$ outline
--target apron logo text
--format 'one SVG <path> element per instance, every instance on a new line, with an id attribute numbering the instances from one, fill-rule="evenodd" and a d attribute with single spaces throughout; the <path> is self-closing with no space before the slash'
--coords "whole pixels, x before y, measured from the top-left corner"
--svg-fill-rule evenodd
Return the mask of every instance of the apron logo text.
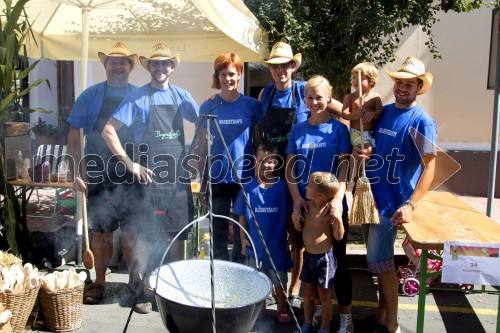
<path id="1" fill-rule="evenodd" d="M 169 139 L 176 139 L 181 136 L 181 132 L 180 130 L 174 131 L 172 131 L 168 133 L 161 133 L 161 131 L 157 130 L 155 132 L 155 137 L 157 138 L 161 138 L 162 140 Z"/>

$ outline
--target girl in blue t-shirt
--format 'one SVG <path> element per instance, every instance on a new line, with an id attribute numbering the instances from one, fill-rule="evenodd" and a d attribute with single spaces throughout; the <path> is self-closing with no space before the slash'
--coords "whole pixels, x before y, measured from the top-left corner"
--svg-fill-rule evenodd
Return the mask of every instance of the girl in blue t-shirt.
<path id="1" fill-rule="evenodd" d="M 338 301 L 341 325 L 351 331 L 352 326 L 351 311 L 352 287 L 352 278 L 347 264 L 346 247 L 348 230 L 347 215 L 347 206 L 344 194 L 346 189 L 347 165 L 349 155 L 352 150 L 347 126 L 331 118 L 326 110 L 326 106 L 332 95 L 332 88 L 327 79 L 321 76 L 314 76 L 306 83 L 306 105 L 312 113 L 308 120 L 292 127 L 286 151 L 287 155 L 286 173 L 288 185 L 293 202 L 294 210 L 301 210 L 308 211 L 305 202 L 305 190 L 311 173 L 318 171 L 330 172 L 336 175 L 340 183 L 338 192 L 330 203 L 330 216 L 338 215 L 333 212 L 337 210 L 344 211 L 342 215 L 345 232 L 343 239 L 339 241 L 334 241 L 334 252 L 337 259 L 337 269 L 334 280 L 334 286 Z M 306 325 L 312 323 L 306 321 Z"/>
<path id="2" fill-rule="evenodd" d="M 213 88 L 222 90 L 213 99 L 205 101 L 200 108 L 200 115 L 216 115 L 215 120 L 210 120 L 211 143 L 211 163 L 209 167 L 206 162 L 207 152 L 207 122 L 202 118 L 200 136 L 200 170 L 202 177 L 202 191 L 206 191 L 206 184 L 210 171 L 212 195 L 212 213 L 227 216 L 231 215 L 230 209 L 236 198 L 239 191 L 239 178 L 244 183 L 250 181 L 253 174 L 254 159 L 253 155 L 254 147 L 258 143 L 256 133 L 261 120 L 260 103 L 256 99 L 242 95 L 237 91 L 243 68 L 242 60 L 234 53 L 222 53 L 215 59 L 212 89 Z M 229 233 L 228 220 L 221 218 L 214 218 L 213 240 L 214 244 L 214 257 L 218 259 L 229 260 L 229 254 L 227 249 Z M 232 254 L 232 261 L 243 262 L 244 258 L 241 254 L 241 246 L 239 236 L 239 228 L 236 224 L 233 228 L 235 242 Z M 213 121 L 216 121 L 221 131 L 220 135 Z M 202 197 L 202 203 L 207 204 L 206 195 Z M 237 176 L 233 171 L 230 159 L 232 159 Z M 224 146 L 224 141 L 227 146 L 228 155 Z"/>

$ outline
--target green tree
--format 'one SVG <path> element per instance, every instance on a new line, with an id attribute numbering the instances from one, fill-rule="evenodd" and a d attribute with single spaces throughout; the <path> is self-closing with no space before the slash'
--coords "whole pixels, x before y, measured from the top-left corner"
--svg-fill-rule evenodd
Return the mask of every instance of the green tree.
<path id="1" fill-rule="evenodd" d="M 349 89 L 351 70 L 358 62 L 371 61 L 380 66 L 394 60 L 394 55 L 404 28 L 419 25 L 429 38 L 425 43 L 435 58 L 442 58 L 433 37 L 432 28 L 438 20 L 436 16 L 441 11 L 469 12 L 485 5 L 499 7 L 499 0 L 489 2 L 477 0 L 444 0 L 438 1 L 424 0 L 254 0 L 244 0 L 245 4 L 254 14 L 269 33 L 269 45 L 271 46 L 277 41 L 284 41 L 290 44 L 295 52 L 302 52 L 304 61 L 301 73 L 306 77 L 319 73 L 327 77 L 334 87 L 334 96 L 339 99 Z"/>
<path id="2" fill-rule="evenodd" d="M 0 15 L 0 138 L 2 134 L 4 122 L 17 119 L 23 112 L 43 111 L 39 109 L 30 109 L 22 106 L 22 98 L 28 94 L 30 90 L 44 82 L 50 85 L 47 79 L 39 79 L 25 87 L 20 86 L 20 82 L 28 77 L 31 70 L 37 65 L 38 61 L 29 64 L 26 55 L 26 43 L 35 42 L 30 25 L 24 7 L 28 0 L 19 0 L 13 5 L 11 0 L 4 0 L 5 8 Z M 3 149 L 0 143 L 0 192 L 4 198 L 1 208 L 5 217 L 6 238 L 13 254 L 19 254 L 16 239 L 16 213 L 20 208 L 12 186 L 7 181 L 5 176 Z"/>

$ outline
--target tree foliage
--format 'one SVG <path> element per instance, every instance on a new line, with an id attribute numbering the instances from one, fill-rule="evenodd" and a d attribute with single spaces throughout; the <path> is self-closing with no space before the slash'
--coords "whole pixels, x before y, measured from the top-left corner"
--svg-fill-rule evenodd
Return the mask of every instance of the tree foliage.
<path id="1" fill-rule="evenodd" d="M 428 39 L 425 43 L 435 58 L 442 58 L 435 43 L 432 28 L 437 21 L 438 12 L 443 11 L 468 12 L 486 5 L 493 5 L 498 9 L 500 0 L 493 0 L 487 3 L 480 0 L 443 0 L 439 1 L 425 0 L 260 0 L 244 0 L 245 4 L 254 14 L 269 33 L 269 43 L 270 47 L 277 41 L 284 41 L 290 44 L 295 52 L 302 52 L 304 61 L 301 70 L 305 77 L 320 73 L 328 78 L 334 87 L 334 94 L 338 99 L 349 89 L 351 69 L 358 63 L 364 61 L 371 61 L 380 66 L 393 60 L 403 29 L 413 26 L 419 26 L 427 35 Z"/>

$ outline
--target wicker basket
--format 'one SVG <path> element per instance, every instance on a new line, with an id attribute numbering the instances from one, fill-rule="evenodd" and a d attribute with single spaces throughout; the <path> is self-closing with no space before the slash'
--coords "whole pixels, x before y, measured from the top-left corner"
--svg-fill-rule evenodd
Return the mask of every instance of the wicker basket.
<path id="1" fill-rule="evenodd" d="M 13 330 L 13 332 L 24 332 L 25 330 L 26 324 L 31 313 L 39 292 L 40 286 L 23 293 L 18 294 L 4 293 L 0 293 L 0 302 L 8 309 L 12 312 L 12 317 L 10 322 Z"/>
<path id="2" fill-rule="evenodd" d="M 60 290 L 55 292 L 50 292 L 43 288 L 40 291 L 40 303 L 44 318 L 45 327 L 55 332 L 69 332 L 80 328 L 82 321 L 82 308 L 84 284 L 80 284 L 82 285 L 69 289 Z"/>

